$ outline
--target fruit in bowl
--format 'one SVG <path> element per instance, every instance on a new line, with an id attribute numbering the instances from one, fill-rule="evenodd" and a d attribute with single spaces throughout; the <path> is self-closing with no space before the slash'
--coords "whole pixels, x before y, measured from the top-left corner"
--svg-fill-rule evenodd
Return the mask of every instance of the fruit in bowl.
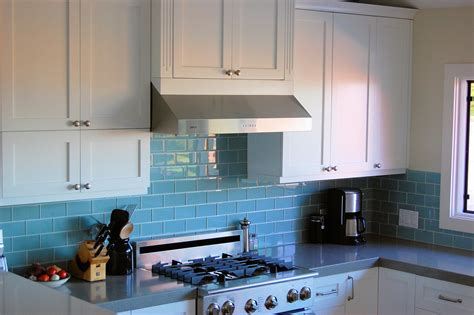
<path id="1" fill-rule="evenodd" d="M 47 286 L 55 288 L 60 286 L 64 284 L 71 278 L 70 274 L 66 271 L 55 265 L 49 266 L 46 268 L 41 265 L 42 264 L 37 263 L 33 263 L 26 275 L 26 277 L 33 281 L 42 283 Z"/>

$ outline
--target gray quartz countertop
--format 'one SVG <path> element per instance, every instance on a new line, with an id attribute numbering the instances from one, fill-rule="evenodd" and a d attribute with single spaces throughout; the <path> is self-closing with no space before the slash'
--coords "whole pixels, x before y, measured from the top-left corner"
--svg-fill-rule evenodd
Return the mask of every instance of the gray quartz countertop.
<path id="1" fill-rule="evenodd" d="M 113 312 L 91 304 L 72 296 L 66 296 L 55 290 L 44 286 L 43 284 L 33 282 L 20 276 L 7 272 L 0 272 L 0 314 L 17 315 L 88 315 L 92 314 L 99 315 L 112 315 Z"/>
<path id="2" fill-rule="evenodd" d="M 363 269 L 378 266 L 413 273 L 419 275 L 466 285 L 474 286 L 474 252 L 392 238 L 373 235 L 369 235 L 367 244 L 359 246 L 349 246 L 330 244 L 300 244 L 275 247 L 259 250 L 261 254 L 280 257 L 293 261 L 296 266 L 318 271 L 321 276 Z"/>
<path id="3" fill-rule="evenodd" d="M 296 266 L 317 271 L 322 276 L 370 268 L 380 266 L 466 285 L 474 286 L 474 252 L 459 250 L 384 237 L 372 236 L 368 235 L 368 244 L 360 246 L 348 246 L 329 244 L 299 244 L 260 249 L 258 253 L 293 261 Z M 168 278 L 164 276 L 154 275 L 149 271 L 137 269 L 131 276 L 108 276 L 106 280 L 94 283 L 77 280 L 72 280 L 57 290 L 80 299 L 106 308 L 118 312 L 196 298 L 197 292 L 197 287 Z"/>
<path id="4" fill-rule="evenodd" d="M 155 275 L 148 271 L 140 269 L 136 269 L 131 276 L 107 276 L 106 281 L 89 282 L 73 279 L 57 290 L 91 303 L 96 304 L 116 312 L 120 312 L 133 309 L 137 309 L 191 299 L 195 299 L 197 293 L 196 286 L 174 280 L 165 276 Z"/>

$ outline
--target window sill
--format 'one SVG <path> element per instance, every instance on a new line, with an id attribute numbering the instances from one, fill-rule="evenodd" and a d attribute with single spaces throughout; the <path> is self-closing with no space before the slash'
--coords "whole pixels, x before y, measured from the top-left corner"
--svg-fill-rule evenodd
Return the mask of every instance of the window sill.
<path id="1" fill-rule="evenodd" d="M 461 213 L 457 213 L 449 216 L 443 216 L 441 213 L 440 224 L 440 229 L 452 230 L 460 232 L 469 233 L 474 233 L 474 214 Z"/>

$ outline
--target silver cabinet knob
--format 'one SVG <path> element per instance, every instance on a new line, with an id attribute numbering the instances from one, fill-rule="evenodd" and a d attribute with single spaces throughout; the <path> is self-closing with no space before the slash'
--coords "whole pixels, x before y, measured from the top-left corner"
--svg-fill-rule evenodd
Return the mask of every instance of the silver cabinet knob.
<path id="1" fill-rule="evenodd" d="M 222 314 L 226 315 L 230 315 L 234 313 L 235 307 L 234 303 L 231 301 L 229 300 L 225 302 L 222 307 Z"/>
<path id="2" fill-rule="evenodd" d="M 294 289 L 290 289 L 287 295 L 287 301 L 290 303 L 296 302 L 299 298 L 299 294 L 297 290 Z"/>
<path id="3" fill-rule="evenodd" d="M 72 126 L 76 127 L 80 127 L 81 126 L 81 122 L 77 120 L 72 122 Z"/>
<path id="4" fill-rule="evenodd" d="M 374 168 L 380 169 L 382 167 L 381 164 L 382 163 L 376 163 L 375 165 L 374 163 Z"/>
<path id="5" fill-rule="evenodd" d="M 215 303 L 211 303 L 208 307 L 207 310 L 207 314 L 210 315 L 219 315 L 220 311 L 220 309 L 219 305 Z"/>
<path id="6" fill-rule="evenodd" d="M 246 302 L 245 307 L 245 311 L 249 314 L 256 312 L 258 309 L 258 303 L 254 299 L 250 299 Z"/>
<path id="7" fill-rule="evenodd" d="M 311 289 L 308 287 L 303 287 L 300 292 L 300 299 L 303 301 L 310 299 L 312 294 L 311 293 Z"/>
<path id="8" fill-rule="evenodd" d="M 227 76 L 232 76 L 233 72 L 232 70 L 226 70 L 225 73 Z"/>
<path id="9" fill-rule="evenodd" d="M 74 190 L 80 190 L 81 186 L 80 184 L 76 184 L 72 186 Z"/>
<path id="10" fill-rule="evenodd" d="M 84 188 L 88 190 L 92 188 L 90 187 L 92 187 L 90 183 L 86 183 L 85 185 L 84 183 Z"/>
<path id="11" fill-rule="evenodd" d="M 239 69 L 237 71 L 236 69 L 233 73 L 237 76 L 240 76 L 241 72 L 241 70 Z"/>
<path id="12" fill-rule="evenodd" d="M 89 127 L 91 127 L 91 121 L 89 120 L 85 120 L 87 121 L 84 121 L 83 125 L 84 123 L 84 126 Z"/>
<path id="13" fill-rule="evenodd" d="M 338 171 L 338 170 L 337 166 L 334 166 L 330 168 L 334 171 Z"/>
<path id="14" fill-rule="evenodd" d="M 269 310 L 271 310 L 278 306 L 278 301 L 276 297 L 272 295 L 268 296 L 265 302 L 265 307 Z"/>

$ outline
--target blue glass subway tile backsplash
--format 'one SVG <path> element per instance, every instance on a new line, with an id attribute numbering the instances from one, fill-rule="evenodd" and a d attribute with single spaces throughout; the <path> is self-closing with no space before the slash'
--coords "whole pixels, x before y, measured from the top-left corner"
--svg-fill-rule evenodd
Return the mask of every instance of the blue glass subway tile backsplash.
<path id="1" fill-rule="evenodd" d="M 473 250 L 474 235 L 447 231 L 438 229 L 439 205 L 439 173 L 410 171 L 405 175 L 337 180 L 281 185 L 262 183 L 247 179 L 247 135 L 172 136 L 153 134 L 151 144 L 151 183 L 148 195 L 7 207 L 0 207 L 0 229 L 4 230 L 6 254 L 11 267 L 19 267 L 35 262 L 59 262 L 71 259 L 74 255 L 78 244 L 83 240 L 91 238 L 90 227 L 98 221 L 107 222 L 112 209 L 130 204 L 137 204 L 138 208 L 132 217 L 135 227 L 132 239 L 147 239 L 174 235 L 217 231 L 238 228 L 240 220 L 247 216 L 252 222 L 251 231 L 258 234 L 259 247 L 301 242 L 305 240 L 306 218 L 325 208 L 326 196 L 325 192 L 328 188 L 344 186 L 360 187 L 364 192 L 364 215 L 368 219 L 370 232 Z M 420 228 L 416 230 L 397 226 L 399 207 L 420 212 Z"/>

